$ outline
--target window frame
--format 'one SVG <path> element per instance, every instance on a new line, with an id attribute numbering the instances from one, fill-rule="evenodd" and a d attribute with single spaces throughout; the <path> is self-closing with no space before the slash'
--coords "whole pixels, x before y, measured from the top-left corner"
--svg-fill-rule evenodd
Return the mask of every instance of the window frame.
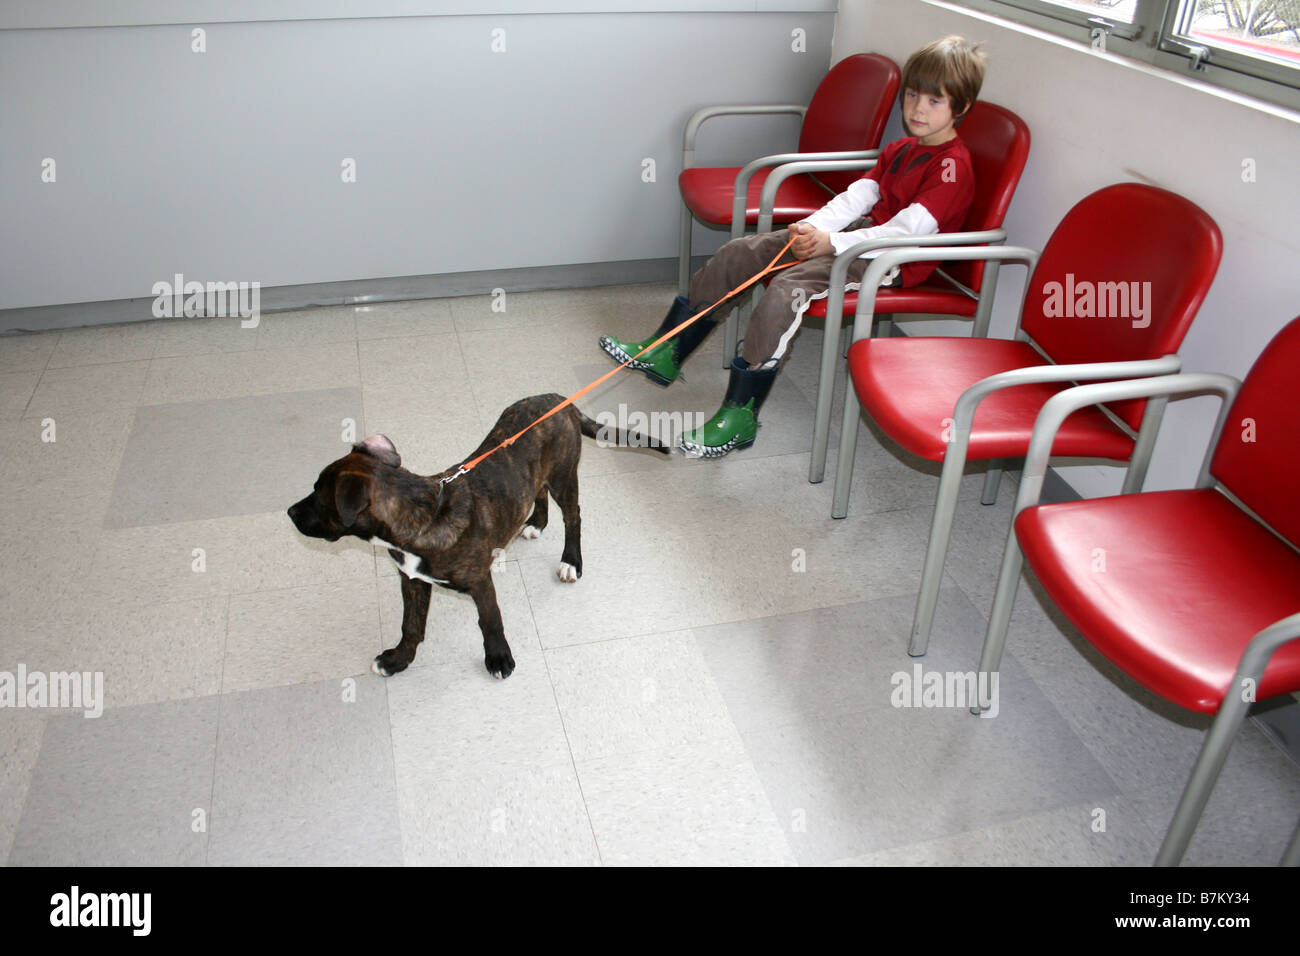
<path id="1" fill-rule="evenodd" d="M 1179 0 L 1137 0 L 1133 24 L 1037 0 L 948 0 L 956 6 L 968 8 L 1088 45 L 1105 53 L 1131 59 L 1185 78 L 1300 112 L 1300 61 L 1293 67 L 1219 47 L 1179 33 Z"/>

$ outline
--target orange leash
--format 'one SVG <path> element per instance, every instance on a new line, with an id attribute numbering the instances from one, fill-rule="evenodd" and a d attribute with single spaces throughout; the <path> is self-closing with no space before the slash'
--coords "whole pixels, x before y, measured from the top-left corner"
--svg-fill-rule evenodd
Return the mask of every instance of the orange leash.
<path id="1" fill-rule="evenodd" d="M 517 433 L 481 455 L 463 464 L 456 473 L 442 480 L 443 485 L 468 472 L 496 451 L 512 444 L 529 430 L 606 381 L 648 351 L 657 347 L 721 304 L 773 273 L 797 264 L 800 260 L 779 264 L 777 263 L 795 241 L 793 236 L 764 269 L 729 292 L 715 303 L 700 311 L 657 339 L 626 361 L 568 397 Z"/>

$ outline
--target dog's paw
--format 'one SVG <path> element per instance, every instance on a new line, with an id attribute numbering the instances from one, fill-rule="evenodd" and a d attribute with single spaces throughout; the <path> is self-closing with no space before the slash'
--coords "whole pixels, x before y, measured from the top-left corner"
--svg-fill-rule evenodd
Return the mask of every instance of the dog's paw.
<path id="1" fill-rule="evenodd" d="M 581 576 L 581 570 L 566 562 L 561 562 L 557 570 L 557 576 L 559 580 L 565 583 L 575 583 Z"/>
<path id="2" fill-rule="evenodd" d="M 520 536 L 525 539 L 535 539 L 540 537 L 542 533 L 541 529 L 539 529 L 531 525 L 527 524 L 521 529 Z"/>
<path id="3" fill-rule="evenodd" d="M 495 678 L 499 680 L 509 677 L 515 668 L 515 663 L 508 647 L 504 652 L 496 653 L 486 653 L 485 658 L 485 665 L 490 674 Z"/>
<path id="4" fill-rule="evenodd" d="M 395 653 L 397 649 L 393 648 L 382 653 L 375 658 L 371 666 L 372 671 L 381 676 L 390 677 L 406 669 L 410 662 L 409 660 L 404 660 Z"/>

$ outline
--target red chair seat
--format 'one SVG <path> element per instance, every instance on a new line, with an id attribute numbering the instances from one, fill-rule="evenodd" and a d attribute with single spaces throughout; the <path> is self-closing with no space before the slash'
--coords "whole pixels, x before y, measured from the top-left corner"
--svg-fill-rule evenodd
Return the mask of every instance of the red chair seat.
<path id="1" fill-rule="evenodd" d="M 731 226 L 735 179 L 740 167 L 702 167 L 685 169 L 679 176 L 679 186 L 683 200 L 696 218 L 714 225 Z M 834 195 L 807 174 L 790 177 L 781 184 L 776 193 L 773 221 L 775 225 L 786 224 L 805 218 L 823 207 Z M 746 225 L 757 225 L 762 186 L 773 169 L 758 170 L 748 182 Z"/>
<path id="2" fill-rule="evenodd" d="M 979 302 L 956 290 L 952 285 L 941 279 L 925 281 L 913 287 L 897 289 L 891 288 L 880 289 L 877 294 L 874 312 L 878 315 L 897 314 L 935 314 L 974 317 Z M 811 301 L 806 314 L 816 317 L 825 317 L 827 313 L 827 297 Z M 855 292 L 847 292 L 844 297 L 842 315 L 851 316 L 856 312 L 858 297 Z"/>
<path id="3" fill-rule="evenodd" d="M 929 460 L 942 461 L 948 448 L 947 439 L 956 402 L 963 392 L 978 381 L 1000 372 L 1049 364 L 1026 342 L 995 339 L 943 337 L 863 339 L 852 345 L 847 359 L 852 381 L 861 404 L 888 435 L 907 450 Z M 976 409 L 967 459 L 1024 458 L 1037 414 L 1048 398 L 1071 385 L 1067 382 L 1024 385 L 999 390 L 986 397 Z M 1053 454 L 1128 460 L 1134 441 L 1094 407 L 1075 412 L 1063 425 L 1053 446 Z"/>
<path id="4" fill-rule="evenodd" d="M 1049 595 L 1083 634 L 1112 662 L 1156 694 L 1192 711 L 1215 713 L 1230 685 L 1246 644 L 1258 631 L 1300 610 L 1300 556 L 1218 492 L 1207 489 L 1148 493 L 1034 507 L 1021 512 L 1014 525 L 1019 543 Z M 1254 695 L 1261 700 L 1300 685 L 1300 643 L 1292 642 L 1275 652 Z M 1188 556 L 1213 555 L 1213 561 L 1189 560 Z"/>

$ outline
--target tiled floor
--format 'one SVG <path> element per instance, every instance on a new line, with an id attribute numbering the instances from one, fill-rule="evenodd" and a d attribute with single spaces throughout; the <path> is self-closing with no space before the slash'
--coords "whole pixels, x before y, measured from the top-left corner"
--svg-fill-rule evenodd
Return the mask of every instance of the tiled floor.
<path id="1" fill-rule="evenodd" d="M 892 707 L 897 674 L 974 670 L 1015 486 L 1008 482 L 996 507 L 979 506 L 980 475 L 966 479 L 931 654 L 917 663 L 904 651 L 937 473 L 869 435 L 860 442 L 850 517 L 830 519 L 831 485 L 805 481 L 820 332 L 806 329 L 766 408 L 759 443 L 716 463 L 587 445 L 581 469 L 585 575 L 575 586 L 558 582 L 559 521 L 537 541 L 516 540 L 494 577 L 517 671 L 502 683 L 486 674 L 474 607 L 466 596 L 436 590 L 427 639 L 411 669 L 387 681 L 368 671 L 371 657 L 397 640 L 402 601 L 389 557 L 352 538 L 333 545 L 299 536 L 284 513 L 353 435 L 389 434 L 413 471 L 432 474 L 471 451 L 506 404 L 531 393 L 574 390 L 611 367 L 594 343 L 601 332 L 640 337 L 658 325 L 673 290 L 659 285 L 523 294 L 478 297 L 269 314 L 251 331 L 234 320 L 184 320 L 0 338 L 0 423 L 7 545 L 0 553 L 0 671 L 101 673 L 104 714 L 87 720 L 80 709 L 0 708 L 0 862 L 23 864 L 1146 864 L 1152 859 L 1206 724 L 1157 702 L 1104 662 L 1022 585 L 993 720 L 958 709 Z M 1252 724 L 1245 727 L 1187 860 L 1203 864 L 1275 863 L 1300 813 L 1300 770 Z M 727 377 L 713 339 L 668 391 L 626 372 L 580 403 L 587 412 L 664 413 L 672 431 L 717 408 Z"/>

